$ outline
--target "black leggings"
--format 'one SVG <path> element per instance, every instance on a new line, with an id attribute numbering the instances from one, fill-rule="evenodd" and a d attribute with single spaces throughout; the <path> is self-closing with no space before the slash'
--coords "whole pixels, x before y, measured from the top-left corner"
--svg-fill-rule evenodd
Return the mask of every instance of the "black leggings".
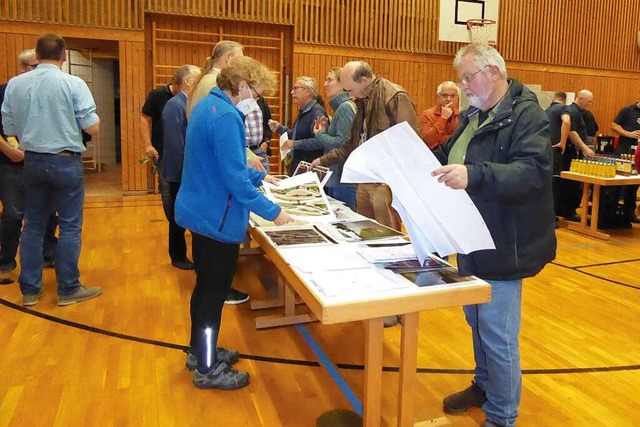
<path id="1" fill-rule="evenodd" d="M 192 294 L 190 307 L 191 319 L 191 352 L 198 357 L 198 370 L 202 373 L 207 372 L 216 365 L 216 356 L 217 340 L 220 328 L 222 309 L 236 270 L 240 244 L 223 243 L 196 233 L 192 232 L 193 254 L 196 273 L 196 284 Z M 207 365 L 207 344 L 205 338 L 205 328 L 211 328 L 211 366 Z"/>

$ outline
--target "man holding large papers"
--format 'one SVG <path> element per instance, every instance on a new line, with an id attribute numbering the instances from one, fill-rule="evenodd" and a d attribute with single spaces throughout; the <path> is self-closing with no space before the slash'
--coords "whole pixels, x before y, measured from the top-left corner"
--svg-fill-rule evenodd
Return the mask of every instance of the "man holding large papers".
<path id="1" fill-rule="evenodd" d="M 482 426 L 515 426 L 522 386 L 518 337 L 520 327 L 522 279 L 536 274 L 555 257 L 556 242 L 554 230 L 554 214 L 551 188 L 552 178 L 552 159 L 548 120 L 532 92 L 515 79 L 508 79 L 504 60 L 494 48 L 484 45 L 472 44 L 461 49 L 455 57 L 454 66 L 459 76 L 461 85 L 470 103 L 469 109 L 460 114 L 460 125 L 443 148 L 449 163 L 434 170 L 431 175 L 450 188 L 466 190 L 485 221 L 495 244 L 495 250 L 481 250 L 458 256 L 459 274 L 476 276 L 492 284 L 492 298 L 490 303 L 464 307 L 466 318 L 472 330 L 475 364 L 475 377 L 470 387 L 444 399 L 444 411 L 450 413 L 463 412 L 472 407 L 482 407 L 487 416 Z"/>
<path id="2" fill-rule="evenodd" d="M 401 122 L 407 121 L 415 131 L 419 133 L 419 125 L 414 105 L 405 90 L 400 86 L 374 74 L 369 64 L 363 61 L 353 61 L 348 63 L 342 68 L 340 79 L 342 86 L 356 101 L 357 110 L 352 129 L 345 143 L 341 146 L 331 151 L 318 159 L 314 160 L 313 165 L 329 166 L 335 164 L 344 163 L 354 149 L 376 135 Z M 360 183 L 357 188 L 357 212 L 395 229 L 400 231 L 401 225 L 397 212 L 392 208 L 392 196 L 390 188 L 383 183 Z"/>

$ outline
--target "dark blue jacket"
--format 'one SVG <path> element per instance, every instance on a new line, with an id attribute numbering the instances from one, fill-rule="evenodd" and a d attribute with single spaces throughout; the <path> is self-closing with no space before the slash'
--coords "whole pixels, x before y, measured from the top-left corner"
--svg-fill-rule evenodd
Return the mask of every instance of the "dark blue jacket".
<path id="1" fill-rule="evenodd" d="M 294 148 L 292 151 L 293 161 L 289 173 L 292 174 L 300 161 L 312 162 L 316 158 L 321 157 L 324 153 L 324 149 L 297 149 L 295 144 L 304 144 L 310 140 L 315 140 L 313 129 L 315 121 L 318 117 L 328 117 L 326 110 L 316 100 L 312 100 L 306 105 L 300 109 L 292 129 L 287 128 L 281 125 L 277 130 L 280 135 L 287 131 L 290 139 L 294 140 Z"/>
<path id="2" fill-rule="evenodd" d="M 510 79 L 509 89 L 502 101 L 495 107 L 496 115 L 492 122 L 477 130 L 469 143 L 465 159 L 468 175 L 467 191 L 485 221 L 496 245 L 496 250 L 481 250 L 465 255 L 459 254 L 457 259 L 460 275 L 473 275 L 490 280 L 516 280 L 535 275 L 549 262 L 555 258 L 556 245 L 554 212 L 551 186 L 552 180 L 552 155 L 549 134 L 549 122 L 545 113 L 539 105 L 535 94 L 516 80 Z M 477 113 L 477 109 L 473 107 L 460 114 L 460 123 L 455 132 L 442 148 L 447 156 L 453 145 L 468 124 L 470 116 Z"/>
<path id="3" fill-rule="evenodd" d="M 163 138 L 164 142 L 163 155 L 161 160 L 160 175 L 165 182 L 181 183 L 184 153 L 185 139 L 187 124 L 186 111 L 187 95 L 183 92 L 181 92 L 168 101 L 162 112 Z"/>
<path id="4" fill-rule="evenodd" d="M 241 243 L 244 239 L 248 225 L 249 210 L 268 220 L 274 220 L 282 209 L 256 190 L 266 173 L 247 167 L 246 158 L 244 117 L 235 107 L 227 95 L 216 87 L 212 89 L 209 95 L 198 102 L 190 115 L 187 131 L 182 181 L 175 205 L 175 221 L 181 226 L 199 234 L 225 243 Z"/>

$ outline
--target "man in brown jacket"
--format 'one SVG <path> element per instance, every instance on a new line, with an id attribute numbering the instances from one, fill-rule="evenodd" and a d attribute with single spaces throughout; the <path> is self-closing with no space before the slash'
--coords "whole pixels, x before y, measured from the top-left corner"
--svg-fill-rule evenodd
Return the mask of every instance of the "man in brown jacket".
<path id="1" fill-rule="evenodd" d="M 329 165 L 344 163 L 352 151 L 370 138 L 395 125 L 406 120 L 418 135 L 420 131 L 415 107 L 404 88 L 381 77 L 374 75 L 369 64 L 363 61 L 353 61 L 347 63 L 342 69 L 340 80 L 343 88 L 351 94 L 356 100 L 357 111 L 349 137 L 342 146 L 331 151 L 318 159 L 313 160 L 314 165 L 331 166 Z M 401 225 L 399 214 L 391 207 L 392 197 L 391 190 L 387 185 L 380 183 L 364 183 L 357 186 L 357 212 L 395 229 L 400 231 Z"/>
<path id="2" fill-rule="evenodd" d="M 453 81 L 445 81 L 438 86 L 437 91 L 438 101 L 437 105 L 422 112 L 420 119 L 421 134 L 421 138 L 431 150 L 435 150 L 449 138 L 454 132 L 458 124 L 458 104 L 460 89 Z"/>

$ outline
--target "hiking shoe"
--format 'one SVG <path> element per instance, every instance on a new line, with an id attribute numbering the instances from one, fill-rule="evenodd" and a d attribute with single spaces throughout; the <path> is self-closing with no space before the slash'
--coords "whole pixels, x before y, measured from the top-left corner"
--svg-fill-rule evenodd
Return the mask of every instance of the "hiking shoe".
<path id="1" fill-rule="evenodd" d="M 234 350 L 228 350 L 219 346 L 217 349 L 217 360 L 220 362 L 225 362 L 230 366 L 238 362 L 240 357 L 238 352 Z M 187 360 L 185 364 L 186 368 L 190 371 L 194 371 L 197 367 L 198 362 L 198 358 L 194 354 L 187 350 Z"/>
<path id="2" fill-rule="evenodd" d="M 186 258 L 182 260 L 172 260 L 171 264 L 175 267 L 182 270 L 193 270 L 195 267 L 193 262 Z"/>
<path id="3" fill-rule="evenodd" d="M 471 386 L 464 390 L 448 396 L 443 400 L 443 409 L 445 413 L 453 414 L 464 412 L 473 407 L 481 407 L 487 400 L 485 393 L 475 382 L 472 382 Z"/>
<path id="4" fill-rule="evenodd" d="M 6 285 L 12 283 L 16 280 L 16 276 L 13 270 L 8 270 L 6 271 L 1 271 L 0 274 L 0 285 Z"/>
<path id="5" fill-rule="evenodd" d="M 96 297 L 100 295 L 102 291 L 101 287 L 87 287 L 80 285 L 78 289 L 73 293 L 69 295 L 58 295 L 58 306 L 64 306 L 88 300 Z"/>
<path id="6" fill-rule="evenodd" d="M 192 382 L 196 388 L 212 388 L 226 390 L 231 390 L 240 388 L 246 386 L 249 382 L 249 375 L 247 372 L 234 370 L 226 362 L 220 362 L 216 367 L 209 372 L 204 374 L 200 373 L 196 368 Z"/>
<path id="7" fill-rule="evenodd" d="M 33 306 L 37 304 L 39 300 L 42 296 L 44 292 L 45 291 L 42 287 L 39 292 L 37 294 L 23 295 L 23 306 Z"/>
<path id="8" fill-rule="evenodd" d="M 225 300 L 225 304 L 236 305 L 244 303 L 250 300 L 250 296 L 247 294 L 239 291 L 231 287 Z"/>

